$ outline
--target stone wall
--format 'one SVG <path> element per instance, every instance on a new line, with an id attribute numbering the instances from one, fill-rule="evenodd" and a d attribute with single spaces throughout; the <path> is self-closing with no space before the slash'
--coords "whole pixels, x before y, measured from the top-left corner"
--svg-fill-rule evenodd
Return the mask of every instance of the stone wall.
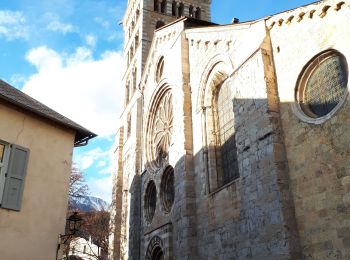
<path id="1" fill-rule="evenodd" d="M 342 53 L 349 63 L 350 57 L 350 30 L 349 24 L 350 10 L 348 1 L 341 5 L 337 5 L 342 1 L 325 1 L 275 16 L 267 21 L 268 26 L 275 22 L 270 31 L 273 47 L 281 104 L 281 113 L 292 188 L 303 255 L 304 259 L 350 259 L 350 238 L 349 234 L 350 226 L 349 218 L 350 206 L 350 163 L 349 156 L 350 116 L 350 105 L 348 96 L 339 110 L 325 120 L 310 122 L 295 107 L 295 94 L 298 77 L 309 60 L 322 51 L 329 49 L 335 49 Z M 290 22 L 286 22 L 292 16 L 296 17 Z"/>
<path id="2" fill-rule="evenodd" d="M 199 255 L 199 259 L 298 259 L 299 249 L 293 210 L 288 183 L 288 169 L 284 153 L 283 137 L 280 128 L 277 92 L 269 38 L 265 34 L 264 22 L 244 26 L 229 26 L 220 29 L 194 29 L 187 32 L 190 48 L 191 85 L 194 95 L 192 100 L 194 125 L 195 161 L 197 221 L 197 234 Z M 240 178 L 220 188 L 213 190 L 208 188 L 208 178 L 215 173 L 210 167 L 210 157 L 205 155 L 210 153 L 211 145 L 210 140 L 205 144 L 205 130 L 210 124 L 208 114 L 210 107 L 210 96 L 207 79 L 216 69 L 227 75 L 222 80 L 229 81 L 233 94 L 233 106 Z"/>

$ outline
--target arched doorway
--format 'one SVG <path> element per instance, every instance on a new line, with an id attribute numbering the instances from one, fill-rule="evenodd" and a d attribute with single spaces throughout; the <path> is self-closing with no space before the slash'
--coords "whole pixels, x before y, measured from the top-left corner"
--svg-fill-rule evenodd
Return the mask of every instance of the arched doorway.
<path id="1" fill-rule="evenodd" d="M 165 258 L 163 248 L 163 241 L 158 236 L 154 236 L 149 243 L 146 253 L 146 255 L 145 259 L 148 260 L 164 260 Z"/>
<path id="2" fill-rule="evenodd" d="M 161 247 L 158 246 L 155 248 L 154 249 L 151 256 L 151 260 L 164 260 L 164 254 L 161 248 Z"/>

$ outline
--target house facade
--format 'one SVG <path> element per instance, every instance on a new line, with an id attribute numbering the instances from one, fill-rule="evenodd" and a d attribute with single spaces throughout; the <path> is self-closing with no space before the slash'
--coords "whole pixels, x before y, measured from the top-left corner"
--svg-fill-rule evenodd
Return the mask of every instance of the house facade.
<path id="1" fill-rule="evenodd" d="M 40 259 L 44 260 L 55 259 L 59 235 L 65 233 L 66 214 L 68 199 L 68 188 L 72 162 L 72 154 L 74 146 L 82 145 L 96 135 L 54 111 L 18 90 L 4 82 L 0 80 L 0 203 L 0 245 L 1 259 L 8 260 L 18 259 L 25 260 Z"/>
<path id="2" fill-rule="evenodd" d="M 114 181 L 112 220 L 113 232 L 110 242 L 110 259 L 117 259 L 319 259 L 350 259 L 350 199 L 350 156 L 348 147 L 350 132 L 350 113 L 348 74 L 348 61 L 350 57 L 350 1 L 322 1 L 253 21 L 221 25 L 210 24 L 210 1 L 136 1 L 129 1 L 124 19 L 126 71 L 124 77 L 125 107 L 121 117 L 122 124 L 117 135 L 115 156 L 118 161 Z"/>

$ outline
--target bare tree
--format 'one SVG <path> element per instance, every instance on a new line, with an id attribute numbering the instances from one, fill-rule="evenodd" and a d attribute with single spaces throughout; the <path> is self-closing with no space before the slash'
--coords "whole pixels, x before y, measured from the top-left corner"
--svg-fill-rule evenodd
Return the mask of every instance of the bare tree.
<path id="1" fill-rule="evenodd" d="M 87 239 L 91 236 L 93 243 L 97 245 L 100 248 L 101 254 L 100 256 L 96 257 L 95 255 L 96 259 L 102 260 L 107 259 L 108 249 L 108 240 L 110 232 L 109 221 L 110 215 L 108 211 L 103 210 L 99 211 L 88 212 L 83 215 L 84 221 L 81 227 L 80 231 L 83 237 Z"/>
<path id="2" fill-rule="evenodd" d="M 69 194 L 68 192 L 69 198 L 69 211 L 72 210 L 72 204 L 74 199 L 83 197 L 88 195 L 88 186 L 85 181 L 84 175 L 83 174 L 77 166 L 73 164 L 70 177 L 69 190 Z"/>

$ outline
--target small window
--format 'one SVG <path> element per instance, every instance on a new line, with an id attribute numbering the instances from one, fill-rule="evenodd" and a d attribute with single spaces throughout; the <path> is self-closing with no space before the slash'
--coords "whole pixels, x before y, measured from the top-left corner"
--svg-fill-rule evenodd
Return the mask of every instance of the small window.
<path id="1" fill-rule="evenodd" d="M 180 3 L 178 7 L 178 17 L 180 17 L 184 15 L 184 4 L 182 3 Z"/>
<path id="2" fill-rule="evenodd" d="M 201 9 L 198 7 L 195 12 L 195 18 L 197 19 L 201 19 Z"/>
<path id="3" fill-rule="evenodd" d="M 86 245 L 84 245 L 83 252 L 85 255 L 86 251 Z"/>
<path id="4" fill-rule="evenodd" d="M 173 167 L 169 166 L 165 169 L 165 170 L 162 176 L 161 183 L 160 192 L 161 200 L 164 211 L 168 213 L 170 212 L 174 202 L 175 193 L 174 182 L 174 171 Z"/>
<path id="5" fill-rule="evenodd" d="M 21 207 L 22 195 L 23 191 L 27 165 L 28 159 L 29 150 L 25 148 L 13 144 L 9 144 L 5 142 L 0 140 L 0 206 L 3 208 L 15 210 L 19 211 Z"/>
<path id="6" fill-rule="evenodd" d="M 167 6 L 167 1 L 165 0 L 163 0 L 161 3 L 161 13 L 164 13 L 165 15 Z"/>
<path id="7" fill-rule="evenodd" d="M 307 117 L 317 119 L 326 116 L 337 108 L 345 99 L 348 92 L 347 88 L 348 82 L 348 68 L 346 58 L 340 53 L 334 50 L 328 50 L 323 52 L 312 59 L 306 66 L 298 80 L 296 95 L 296 99 L 302 111 Z"/>
<path id="8" fill-rule="evenodd" d="M 145 201 L 144 208 L 145 214 L 144 214 L 147 221 L 148 222 L 150 223 L 152 220 L 155 212 L 157 200 L 157 192 L 156 187 L 154 181 L 150 181 L 147 186 L 145 194 Z"/>
<path id="9" fill-rule="evenodd" d="M 158 12 L 159 10 L 159 0 L 154 0 L 154 11 Z"/>
<path id="10" fill-rule="evenodd" d="M 131 116 L 132 115 L 128 114 L 127 121 L 127 138 L 129 138 L 131 133 Z"/>
<path id="11" fill-rule="evenodd" d="M 166 24 L 162 21 L 157 21 L 156 25 L 156 29 L 157 29 L 165 25 Z"/>
<path id="12" fill-rule="evenodd" d="M 194 17 L 194 8 L 191 4 L 189 7 L 189 15 L 190 17 Z"/>
<path id="13" fill-rule="evenodd" d="M 163 56 L 159 59 L 156 69 L 156 81 L 157 83 L 162 79 L 164 67 L 164 58 Z"/>
<path id="14" fill-rule="evenodd" d="M 130 83 L 128 82 L 125 86 L 125 106 L 127 106 L 129 102 L 130 94 Z"/>
<path id="15" fill-rule="evenodd" d="M 172 4 L 172 16 L 176 16 L 177 14 L 176 13 L 177 9 L 177 5 L 176 1 L 173 1 Z"/>

